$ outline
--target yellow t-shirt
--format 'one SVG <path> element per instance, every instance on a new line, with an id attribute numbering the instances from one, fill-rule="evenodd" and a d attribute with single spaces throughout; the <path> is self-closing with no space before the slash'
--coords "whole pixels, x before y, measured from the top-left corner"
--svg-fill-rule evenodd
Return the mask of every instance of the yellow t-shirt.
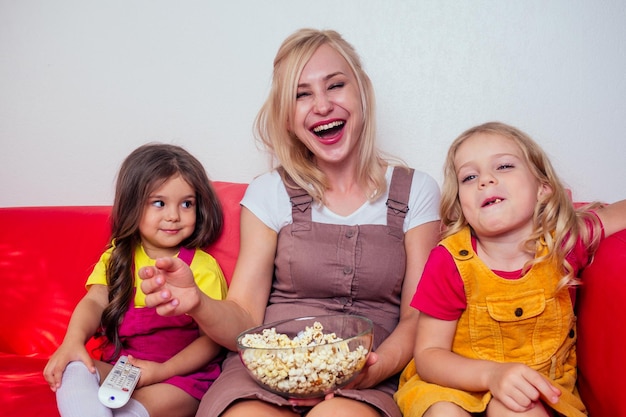
<path id="1" fill-rule="evenodd" d="M 209 254 L 200 249 L 196 249 L 195 254 L 190 266 L 194 276 L 195 281 L 200 290 L 211 298 L 220 300 L 226 298 L 227 284 L 224 275 L 216 260 Z M 145 307 L 145 295 L 142 291 L 140 286 L 141 280 L 137 272 L 144 266 L 154 266 L 155 260 L 150 258 L 146 253 L 142 245 L 139 245 L 135 252 L 134 260 L 135 268 L 134 272 L 136 292 L 135 299 L 135 307 Z M 111 248 L 104 252 L 88 278 L 86 283 L 86 287 L 96 284 L 107 285 L 106 274 L 106 269 L 113 249 Z"/>

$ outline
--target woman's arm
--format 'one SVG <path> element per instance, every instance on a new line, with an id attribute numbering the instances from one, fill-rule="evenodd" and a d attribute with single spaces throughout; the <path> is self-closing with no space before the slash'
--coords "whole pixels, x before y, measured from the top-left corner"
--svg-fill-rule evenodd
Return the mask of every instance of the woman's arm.
<path id="1" fill-rule="evenodd" d="M 168 315 L 188 314 L 194 318 L 204 333 L 219 344 L 231 350 L 236 350 L 236 337 L 244 330 L 262 323 L 271 287 L 277 241 L 277 233 L 269 228 L 246 208 L 242 206 L 240 249 L 239 255 L 226 300 L 215 300 L 207 296 L 196 286 L 190 269 L 185 263 L 176 258 L 157 259 L 156 267 L 148 267 L 140 269 L 140 276 L 143 280 L 141 287 L 146 296 L 146 305 L 156 307 L 159 314 Z"/>
<path id="2" fill-rule="evenodd" d="M 626 228 L 626 200 L 623 200 L 607 205 L 597 210 L 596 212 L 603 224 L 605 237 L 607 237 L 616 232 Z"/>
<path id="3" fill-rule="evenodd" d="M 438 242 L 440 238 L 440 222 L 436 221 L 423 224 L 411 229 L 405 235 L 405 247 L 407 259 L 405 276 L 402 289 L 400 313 L 400 320 L 395 329 L 376 351 L 377 361 L 367 369 L 367 375 L 358 387 L 368 387 L 372 386 L 403 370 L 412 357 L 419 312 L 409 305 L 416 289 L 429 253 Z"/>

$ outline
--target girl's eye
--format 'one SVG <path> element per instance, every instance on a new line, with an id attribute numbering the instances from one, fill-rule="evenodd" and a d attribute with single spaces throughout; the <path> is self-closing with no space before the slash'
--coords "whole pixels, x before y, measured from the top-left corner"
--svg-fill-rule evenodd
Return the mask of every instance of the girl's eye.
<path id="1" fill-rule="evenodd" d="M 498 170 L 500 170 L 514 168 L 514 166 L 513 164 L 503 163 L 505 164 L 501 164 L 498 166 Z"/>
<path id="2" fill-rule="evenodd" d="M 161 200 L 156 200 L 151 203 L 153 206 L 161 208 L 165 206 L 165 203 Z"/>
<path id="3" fill-rule="evenodd" d="M 462 178 L 461 179 L 461 183 L 465 183 L 472 180 L 476 178 L 476 175 L 469 175 Z"/>
<path id="4" fill-rule="evenodd" d="M 182 207 L 185 208 L 190 208 L 194 206 L 192 205 L 194 205 L 192 201 L 185 201 L 182 203 Z"/>

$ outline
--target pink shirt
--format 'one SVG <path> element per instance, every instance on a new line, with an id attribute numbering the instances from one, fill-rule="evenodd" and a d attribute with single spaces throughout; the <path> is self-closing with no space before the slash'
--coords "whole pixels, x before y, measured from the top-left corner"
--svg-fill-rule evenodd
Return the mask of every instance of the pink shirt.
<path id="1" fill-rule="evenodd" d="M 422 276 L 411 302 L 411 306 L 429 315 L 439 319 L 451 321 L 459 318 L 466 307 L 466 300 L 463 282 L 451 254 L 442 246 L 437 246 L 432 250 L 424 268 Z M 590 262 L 583 242 L 579 240 L 567 259 L 574 269 L 575 274 Z M 517 279 L 521 277 L 521 270 L 511 271 L 504 271 L 492 270 L 495 274 L 506 279 Z M 476 252 L 476 240 L 472 236 L 472 246 Z M 573 300 L 576 291 L 572 291 Z"/>

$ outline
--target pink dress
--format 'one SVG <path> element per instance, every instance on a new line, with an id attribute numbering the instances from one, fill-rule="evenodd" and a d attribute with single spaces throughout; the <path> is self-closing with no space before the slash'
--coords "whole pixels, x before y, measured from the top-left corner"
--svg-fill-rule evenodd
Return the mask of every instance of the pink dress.
<path id="1" fill-rule="evenodd" d="M 186 315 L 167 317 L 159 315 L 154 308 L 147 307 L 135 308 L 134 297 L 131 297 L 130 306 L 124 317 L 119 329 L 120 338 L 124 346 L 120 355 L 132 355 L 140 359 L 155 361 L 161 363 L 166 361 L 199 337 L 199 330 L 195 321 L 190 317 Z M 220 365 L 223 357 L 218 356 L 202 369 L 190 374 L 172 377 L 162 382 L 171 384 L 178 387 L 199 400 L 220 374 Z M 194 255 L 194 250 L 181 248 L 179 258 L 183 260 L 190 265 Z M 109 358 L 114 352 L 114 345 L 108 344 L 103 350 L 103 358 Z M 112 365 L 118 359 L 116 357 L 109 361 Z"/>

